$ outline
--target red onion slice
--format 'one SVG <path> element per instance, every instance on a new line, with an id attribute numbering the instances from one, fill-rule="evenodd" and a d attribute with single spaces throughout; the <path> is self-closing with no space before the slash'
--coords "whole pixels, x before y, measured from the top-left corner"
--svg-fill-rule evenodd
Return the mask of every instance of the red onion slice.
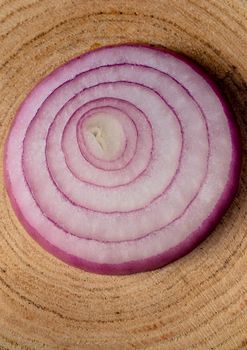
<path id="1" fill-rule="evenodd" d="M 5 173 L 7 189 L 17 215 L 29 233 L 50 252 L 72 265 L 100 273 L 130 273 L 160 267 L 184 255 L 205 238 L 219 220 L 232 200 L 237 187 L 240 169 L 240 148 L 235 124 L 225 102 L 212 82 L 192 63 L 172 52 L 139 45 L 121 45 L 100 49 L 81 56 L 56 70 L 35 87 L 20 107 L 8 137 L 5 150 Z"/>

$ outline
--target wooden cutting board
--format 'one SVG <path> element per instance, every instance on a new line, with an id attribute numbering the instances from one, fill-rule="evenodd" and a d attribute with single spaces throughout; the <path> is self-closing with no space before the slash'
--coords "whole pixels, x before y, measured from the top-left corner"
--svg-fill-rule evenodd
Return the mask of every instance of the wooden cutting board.
<path id="1" fill-rule="evenodd" d="M 100 1 L 78 0 L 0 0 L 0 143 L 1 147 L 0 176 L 0 349 L 59 349 L 98 350 L 153 349 L 172 350 L 247 349 L 247 146 L 247 2 L 243 0 L 133 0 L 105 0 Z M 33 86 L 43 77 L 64 62 L 86 51 L 99 46 L 124 42 L 139 42 L 160 45 L 185 53 L 204 66 L 216 79 L 229 100 L 241 129 L 243 142 L 243 168 L 239 192 L 233 204 L 217 228 L 208 239 L 190 254 L 169 266 L 152 272 L 120 277 L 102 276 L 88 273 L 68 266 L 47 253 L 29 237 L 16 218 L 10 205 L 3 183 L 3 149 L 8 130 L 19 105 Z"/>

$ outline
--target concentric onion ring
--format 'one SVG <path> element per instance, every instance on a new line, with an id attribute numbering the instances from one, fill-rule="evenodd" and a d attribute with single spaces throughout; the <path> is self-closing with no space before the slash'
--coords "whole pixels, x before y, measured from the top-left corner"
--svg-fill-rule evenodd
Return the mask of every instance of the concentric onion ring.
<path id="1" fill-rule="evenodd" d="M 99 49 L 78 57 L 52 73 L 34 88 L 20 108 L 10 131 L 5 150 L 5 170 L 7 189 L 17 215 L 29 233 L 50 252 L 72 265 L 100 273 L 128 273 L 147 270 L 165 265 L 188 252 L 207 235 L 223 214 L 232 199 L 237 187 L 240 167 L 239 145 L 237 131 L 231 115 L 218 91 L 211 81 L 193 64 L 174 53 L 145 46 L 121 45 Z"/>

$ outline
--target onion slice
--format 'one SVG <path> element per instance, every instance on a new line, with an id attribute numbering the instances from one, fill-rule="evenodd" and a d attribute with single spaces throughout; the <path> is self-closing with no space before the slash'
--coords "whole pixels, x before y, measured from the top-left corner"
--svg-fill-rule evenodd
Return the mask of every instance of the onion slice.
<path id="1" fill-rule="evenodd" d="M 5 177 L 7 190 L 17 216 L 30 235 L 51 253 L 69 264 L 94 272 L 112 274 L 122 274 L 148 270 L 160 267 L 188 253 L 207 236 L 218 222 L 231 202 L 237 189 L 240 170 L 240 144 L 237 129 L 228 106 L 213 82 L 191 61 L 173 52 L 140 45 L 118 45 L 95 50 L 76 58 L 54 71 L 34 88 L 19 108 L 5 145 Z"/>

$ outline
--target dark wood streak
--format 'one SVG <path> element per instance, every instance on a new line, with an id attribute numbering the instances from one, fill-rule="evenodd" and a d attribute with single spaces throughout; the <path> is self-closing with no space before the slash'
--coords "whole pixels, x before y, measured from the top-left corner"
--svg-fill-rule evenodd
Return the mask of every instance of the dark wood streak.
<path id="1" fill-rule="evenodd" d="M 246 26 L 243 25 L 242 22 L 237 21 L 237 19 L 233 16 L 231 16 L 233 10 L 238 16 L 239 16 L 243 17 L 246 22 L 247 16 L 247 12 L 245 8 L 245 11 L 244 11 L 239 12 L 236 8 L 237 7 L 231 6 L 235 3 L 234 2 L 230 2 L 230 6 L 230 10 L 228 11 L 227 16 L 236 23 L 243 28 L 244 31 L 246 31 Z M 221 4 L 221 2 L 218 1 L 218 2 L 208 0 L 212 6 L 213 6 L 218 9 L 222 14 L 223 10 L 225 14 L 226 8 L 224 7 L 220 7 L 219 4 Z M 226 3 L 223 3 L 225 7 L 225 4 Z M 241 9 L 243 10 L 243 8 Z M 236 34 L 235 32 L 234 34 Z"/>
<path id="2" fill-rule="evenodd" d="M 235 323 L 238 319 L 239 318 L 239 314 L 237 313 L 238 314 L 229 320 L 227 317 L 225 318 L 226 322 L 222 323 L 220 327 L 222 329 L 226 326 L 230 326 Z M 242 329 L 233 334 L 232 334 L 225 339 L 221 342 L 217 344 L 217 348 L 213 348 L 215 349 L 219 349 L 219 347 L 225 344 L 231 339 L 234 334 L 235 336 L 241 332 L 243 332 L 243 329 Z M 239 300 L 237 297 L 236 302 L 230 304 L 232 305 L 236 305 Z M 201 342 L 200 342 L 195 345 L 198 346 L 199 344 L 203 344 L 202 340 Z M 225 308 L 224 311 L 227 311 L 227 308 Z M 246 350 L 246 347 L 242 348 L 245 350 Z M 247 341 L 247 336 L 246 338 L 246 343 Z M 221 311 L 224 309 L 220 310 Z M 239 347 L 238 349 L 240 349 Z M 247 346 L 247 343 L 246 344 Z"/>
<path id="3" fill-rule="evenodd" d="M 7 20 L 13 17 L 18 14 L 24 10 L 26 10 L 30 9 L 35 5 L 39 3 L 41 3 L 44 1 L 42 0 L 37 0 L 32 3 L 26 4 L 28 5 L 21 6 L 21 7 L 11 11 L 3 18 L 0 21 L 0 25 L 4 24 Z"/>
<path id="4" fill-rule="evenodd" d="M 217 23 L 221 23 L 225 28 L 228 23 L 228 22 L 229 21 L 225 22 L 218 16 L 216 11 L 213 11 L 207 6 L 200 5 L 199 2 L 194 1 L 192 0 L 188 0 L 190 4 L 192 4 L 196 7 L 202 11 L 211 16 L 215 19 Z M 232 16 L 230 16 L 230 12 L 227 12 L 225 7 L 224 9 L 219 7 L 217 4 L 217 2 L 213 1 L 215 2 L 211 2 L 211 6 L 214 6 L 221 14 L 224 10 L 224 14 L 226 14 L 229 19 L 234 21 L 243 31 L 246 31 L 246 29 L 241 22 L 239 22 Z M 228 26 L 227 28 L 235 35 L 236 33 L 233 29 Z M 207 2 L 205 2 L 205 5 L 207 5 Z M 196 16 L 195 18 L 194 16 L 195 20 L 197 20 Z"/>
<path id="5" fill-rule="evenodd" d="M 88 17 L 104 15 L 108 15 L 111 13 L 105 13 L 101 11 L 97 13 L 86 14 L 81 16 L 79 16 L 71 17 L 66 19 L 59 22 L 55 25 L 50 28 L 46 33 L 46 31 L 42 32 L 44 35 L 57 28 L 63 25 L 64 24 L 69 23 L 72 19 L 72 21 L 78 19 L 78 20 L 83 19 L 81 20 L 88 18 Z M 2 35 L 0 35 L 0 37 L 2 40 L 4 39 L 11 34 L 12 31 L 16 29 L 20 26 L 28 22 L 32 19 L 41 17 L 45 14 L 44 13 L 51 11 L 50 10 L 49 8 L 46 8 L 43 13 L 38 14 L 23 21 L 18 23 L 6 33 Z"/>
<path id="6" fill-rule="evenodd" d="M 9 62 L 11 60 L 15 58 L 22 50 L 40 39 L 54 30 L 57 29 L 63 25 L 68 23 L 72 20 L 84 19 L 94 15 L 96 14 L 92 14 L 90 15 L 85 15 L 83 16 L 66 19 L 59 22 L 58 23 L 47 30 L 40 33 L 34 37 L 25 42 L 18 48 L 14 54 L 10 55 L 10 57 L 1 65 L 0 66 L 0 70 L 4 68 Z"/>
<path id="7" fill-rule="evenodd" d="M 215 18 L 217 22 L 217 23 L 221 23 L 223 26 L 224 27 L 226 26 L 227 22 L 222 21 L 222 20 L 217 14 L 216 16 L 216 12 L 210 11 L 210 10 L 206 5 L 205 7 L 199 4 L 199 1 L 195 2 L 192 0 L 186 0 L 188 1 L 195 6 L 206 13 L 207 14 Z M 237 21 L 233 16 L 230 16 L 230 12 L 228 12 L 227 15 L 230 19 L 231 20 L 233 20 L 236 24 L 240 26 L 243 31 L 246 31 L 246 27 L 244 27 L 242 23 Z M 211 5 L 217 9 L 218 11 L 222 13 L 223 9 L 218 6 L 217 7 L 217 2 L 211 2 Z M 227 28 L 235 35 L 236 33 L 233 29 L 228 26 Z M 224 9 L 224 13 L 226 14 L 225 7 Z M 207 4 L 207 2 L 204 3 Z M 188 15 L 188 12 L 187 13 Z M 196 21 L 196 18 L 195 19 Z"/>
<path id="8" fill-rule="evenodd" d="M 6 335 L 0 334 L 0 338 L 3 339 L 3 340 L 11 345 L 11 348 L 8 348 L 2 347 L 2 344 L 0 349 L 3 350 L 13 350 L 19 348 L 24 349 L 22 350 L 26 350 L 29 348 L 25 347 L 25 348 L 20 346 L 19 344 L 11 339 L 7 338 Z"/>
<path id="9" fill-rule="evenodd" d="M 199 287 L 210 281 L 211 279 L 216 277 L 217 275 L 225 270 L 231 261 L 239 250 L 243 242 L 242 239 L 239 244 L 235 247 L 235 249 L 226 260 L 224 264 L 221 266 L 213 273 L 206 279 L 199 283 Z M 181 296 L 182 301 L 184 301 L 186 297 L 187 296 L 197 288 L 197 286 L 193 286 L 188 290 L 187 290 L 185 294 Z M 179 309 L 179 302 L 180 301 L 176 300 L 174 302 L 169 304 L 168 307 L 166 304 L 166 308 L 170 308 L 174 306 L 178 307 Z M 229 292 L 229 288 L 228 290 L 223 290 L 222 293 L 221 293 L 217 295 L 217 299 L 222 297 Z M 197 329 L 198 328 L 202 325 L 206 324 L 209 320 L 215 316 L 214 314 L 211 318 L 205 319 L 202 323 L 198 324 L 197 325 Z M 204 292 L 199 292 L 194 294 L 193 296 L 193 300 L 194 300 Z M 205 303 L 204 305 L 199 308 L 196 309 L 198 313 L 202 311 L 204 307 L 208 304 Z M 247 242 L 246 244 L 243 248 L 243 250 L 247 249 Z M 228 305 L 224 307 L 225 310 L 230 306 Z M 139 329 L 138 331 L 137 329 L 137 333 L 141 332 L 143 331 Z M 233 268 L 236 265 L 234 264 L 230 266 Z M 176 321 L 178 321 L 178 317 L 176 317 Z"/>
<path id="10" fill-rule="evenodd" d="M 51 32 L 55 29 L 57 29 L 66 24 L 72 21 L 81 20 L 95 16 L 112 15 L 112 13 L 110 13 L 99 11 L 101 12 L 88 14 L 81 16 L 77 16 L 66 19 L 59 22 L 47 30 L 40 33 L 33 38 L 30 39 L 19 47 L 14 54 L 11 55 L 0 67 L 0 69 L 4 68 L 10 60 L 14 59 L 24 48 L 35 42 Z M 143 18 L 158 20 L 164 23 L 169 24 L 175 28 L 179 31 L 188 35 L 189 37 L 192 34 L 185 30 L 185 28 L 170 20 L 151 15 L 144 14 L 140 14 Z M 220 51 L 209 43 L 202 39 L 193 32 L 193 37 L 197 40 L 204 44 L 204 46 L 211 50 L 218 58 Z M 119 12 L 116 14 L 114 11 L 114 15 L 123 15 L 128 16 L 128 15 L 133 16 L 133 14 Z M 228 64 L 226 61 L 222 59 L 227 66 Z M 134 14 L 135 17 L 138 14 Z M 167 29 L 162 28 L 166 31 Z M 111 20 L 108 21 L 111 22 Z"/>
<path id="11" fill-rule="evenodd" d="M 10 35 L 13 31 L 19 27 L 23 26 L 22 25 L 35 19 L 38 19 L 39 17 L 44 15 L 44 14 L 49 12 L 49 9 L 44 9 L 44 11 L 41 11 L 43 12 L 36 15 L 30 16 L 26 19 L 22 21 L 19 22 L 15 25 L 9 30 L 5 33 L 0 35 L 0 39 L 3 40 Z"/>
<path id="12" fill-rule="evenodd" d="M 188 329 L 188 327 L 185 332 L 178 334 L 168 338 L 170 343 L 174 341 L 177 342 L 187 337 L 191 337 L 193 333 L 198 332 L 198 331 L 201 327 L 210 323 L 218 314 L 219 313 L 225 312 L 228 310 L 229 306 L 237 304 L 239 302 L 239 298 L 237 296 L 236 300 L 229 305 L 225 305 L 221 310 L 217 309 L 209 318 L 205 319 L 202 323 L 198 324 L 192 328 Z M 149 338 L 149 341 L 152 345 L 160 343 L 160 341 L 164 340 L 162 334 L 164 332 L 161 332 L 161 335 L 157 337 Z M 208 346 L 207 339 L 202 339 L 198 342 L 193 344 L 193 347 L 190 349 L 200 349 L 199 345 L 203 345 L 207 344 Z M 229 321 L 226 321 L 223 325 L 221 324 L 220 328 L 221 330 L 224 326 L 233 324 L 237 319 L 239 316 L 238 314 L 237 316 L 233 318 Z M 216 330 L 213 331 L 213 332 L 215 336 Z M 228 339 L 228 340 L 231 338 L 232 334 L 231 335 Z M 156 330 L 156 327 L 154 327 L 154 330 Z M 153 329 L 149 329 L 150 332 Z M 197 308 L 197 313 L 199 313 L 198 310 Z M 225 340 L 224 342 L 221 343 L 225 343 Z M 166 337 L 165 338 L 167 341 Z"/>
<path id="13" fill-rule="evenodd" d="M 29 270 L 31 266 L 32 268 L 31 270 L 35 270 L 34 271 L 35 276 L 37 273 L 43 275 L 44 275 L 44 272 L 45 271 L 36 269 L 36 265 L 32 265 L 32 267 L 31 264 L 26 262 L 24 258 L 23 260 L 23 254 L 18 254 L 18 248 L 16 251 L 12 246 L 17 247 L 20 249 L 18 246 L 18 240 L 14 239 L 14 237 L 8 234 L 8 230 L 4 223 L 2 226 L 4 228 L 5 234 L 6 235 L 7 234 L 11 241 L 14 243 L 13 246 L 9 244 L 9 241 L 3 235 L 2 238 L 3 240 L 14 254 L 14 255 L 18 257 L 20 262 L 27 268 L 28 268 Z M 7 208 L 9 218 L 13 226 L 17 232 L 19 231 L 12 218 L 13 215 L 10 216 L 9 211 Z M 0 268 L 1 269 L 4 274 L 7 271 L 4 269 Z M 46 279 L 41 279 L 45 282 L 46 282 Z M 56 284 L 52 285 L 55 286 L 55 285 Z"/>
<path id="14" fill-rule="evenodd" d="M 10 290 L 11 294 L 12 293 L 20 299 L 25 303 L 45 312 L 48 312 L 55 315 L 64 320 L 66 320 L 74 322 L 80 322 L 87 323 L 88 321 L 89 320 L 77 319 L 76 319 L 68 317 L 64 317 L 62 313 L 56 311 L 48 308 L 37 303 L 23 295 L 18 291 L 15 289 L 10 285 L 0 276 L 0 281 L 6 288 Z M 8 293 L 8 297 L 10 297 L 11 299 L 11 297 Z M 99 322 L 99 320 L 96 321 Z"/>
<path id="15" fill-rule="evenodd" d="M 229 304 L 230 305 L 225 305 L 223 308 L 219 309 L 217 309 L 213 315 L 208 318 L 198 325 L 198 328 L 197 327 L 190 332 L 189 337 L 193 333 L 200 327 L 204 326 L 211 322 L 215 317 L 216 316 L 220 313 L 224 314 L 225 313 L 227 314 L 229 307 L 236 305 L 239 303 L 239 298 L 238 293 L 236 299 Z M 219 327 L 221 329 L 219 330 L 224 329 L 224 327 L 232 324 L 239 318 L 239 314 L 237 312 L 237 315 L 229 320 L 227 317 L 225 319 L 223 318 L 226 322 L 221 323 Z M 199 342 L 194 345 L 200 345 L 204 343 L 204 341 L 199 341 Z M 214 335 L 217 331 L 217 330 L 216 328 L 214 331 Z"/>
<path id="16" fill-rule="evenodd" d="M 3 1 L 3 2 L 0 6 L 0 10 L 5 6 L 7 5 L 5 4 L 10 4 L 11 2 L 11 0 L 5 1 L 7 2 Z"/>
<path id="17" fill-rule="evenodd" d="M 14 254 L 16 256 L 17 256 L 19 260 L 22 264 L 28 268 L 32 267 L 31 266 L 31 265 L 24 260 L 22 256 L 23 255 L 18 254 L 18 249 L 16 251 L 9 243 L 7 239 L 3 236 L 2 238 L 10 249 Z M 16 247 L 19 248 L 18 245 L 18 241 L 14 239 L 14 237 L 9 235 L 8 236 L 14 244 L 14 246 L 18 246 Z M 3 224 L 2 227 L 5 229 L 5 235 L 8 231 L 7 227 Z M 36 269 L 33 267 L 34 271 Z M 36 271 L 41 272 L 37 270 L 36 270 Z"/>

